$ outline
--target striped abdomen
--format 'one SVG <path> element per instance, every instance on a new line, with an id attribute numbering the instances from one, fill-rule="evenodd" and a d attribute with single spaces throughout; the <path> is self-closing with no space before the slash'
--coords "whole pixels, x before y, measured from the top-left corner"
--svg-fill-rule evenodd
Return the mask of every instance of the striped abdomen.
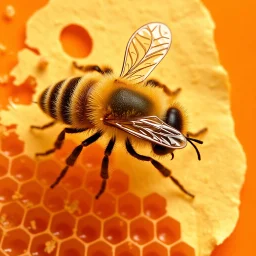
<path id="1" fill-rule="evenodd" d="M 97 81 L 92 80 L 85 76 L 83 77 L 76 77 L 63 80 L 52 86 L 44 90 L 40 96 L 38 102 L 41 109 L 47 114 L 53 118 L 59 121 L 75 127 L 92 127 L 92 124 L 88 120 L 88 115 L 90 111 L 88 104 L 88 98 L 92 90 L 92 86 L 96 84 Z"/>

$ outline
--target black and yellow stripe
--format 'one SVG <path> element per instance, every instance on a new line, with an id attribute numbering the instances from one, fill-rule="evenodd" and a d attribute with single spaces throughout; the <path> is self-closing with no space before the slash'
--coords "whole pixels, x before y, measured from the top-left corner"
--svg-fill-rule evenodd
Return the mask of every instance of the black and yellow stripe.
<path id="1" fill-rule="evenodd" d="M 81 77 L 76 77 L 71 79 L 70 79 L 67 84 L 63 89 L 61 95 L 61 96 L 59 99 L 57 110 L 57 113 L 64 123 L 71 125 L 72 123 L 72 114 L 70 110 L 72 109 L 72 98 L 75 91 L 79 84 Z"/>
<path id="2" fill-rule="evenodd" d="M 50 87 L 45 89 L 39 97 L 39 106 L 45 113 L 58 121 L 62 122 L 69 125 L 75 125 L 76 127 L 89 125 L 87 115 L 89 111 L 88 99 L 90 88 L 98 81 L 90 79 L 86 76 L 81 77 L 75 77 L 63 80 Z"/>

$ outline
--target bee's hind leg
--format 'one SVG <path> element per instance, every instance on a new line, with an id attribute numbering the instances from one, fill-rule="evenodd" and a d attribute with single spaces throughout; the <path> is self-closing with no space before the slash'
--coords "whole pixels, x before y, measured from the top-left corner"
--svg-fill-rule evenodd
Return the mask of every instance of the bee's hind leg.
<path id="1" fill-rule="evenodd" d="M 152 158 L 151 157 L 138 154 L 134 149 L 129 139 L 127 139 L 126 142 L 126 148 L 129 154 L 139 160 L 144 161 L 148 161 L 165 177 L 169 177 L 174 183 L 174 184 L 178 186 L 180 190 L 192 198 L 196 197 L 195 196 L 184 188 L 184 186 L 174 177 L 172 175 L 170 170 L 166 168 L 160 163 Z"/>
<path id="2" fill-rule="evenodd" d="M 180 93 L 181 89 L 182 88 L 177 88 L 177 89 L 173 91 L 171 90 L 165 85 L 161 83 L 156 80 L 152 79 L 148 80 L 147 79 L 146 85 L 149 86 L 162 88 L 165 94 L 167 94 L 169 96 L 176 96 Z"/>
<path id="3" fill-rule="evenodd" d="M 110 156 L 116 141 L 115 137 L 113 137 L 109 142 L 106 148 L 104 153 L 104 157 L 102 161 L 101 172 L 101 176 L 102 180 L 101 187 L 99 191 L 95 197 L 97 199 L 104 193 L 106 186 L 107 180 L 109 177 L 108 170 L 109 156 Z"/>
<path id="4" fill-rule="evenodd" d="M 82 129 L 73 128 L 64 128 L 58 136 L 54 144 L 54 146 L 53 148 L 41 153 L 36 153 L 36 156 L 45 156 L 50 154 L 56 151 L 56 150 L 61 148 L 63 144 L 65 138 L 65 134 L 68 133 L 79 133 L 84 131 L 88 129 L 84 128 Z"/>
<path id="5" fill-rule="evenodd" d="M 76 64 L 78 63 L 74 61 L 73 63 L 72 63 L 75 68 L 84 72 L 91 72 L 95 71 L 100 73 L 104 75 L 105 74 L 109 74 L 113 73 L 113 70 L 111 68 L 107 67 L 100 68 L 98 65 L 82 65 Z"/>
<path id="6" fill-rule="evenodd" d="M 59 175 L 56 179 L 55 182 L 49 187 L 53 188 L 63 179 L 69 168 L 70 167 L 74 165 L 84 146 L 85 147 L 86 147 L 93 143 L 99 138 L 100 138 L 102 134 L 101 132 L 97 132 L 91 136 L 83 141 L 82 142 L 81 144 L 77 146 L 67 158 L 66 160 L 66 164 L 65 168 L 61 171 Z"/>

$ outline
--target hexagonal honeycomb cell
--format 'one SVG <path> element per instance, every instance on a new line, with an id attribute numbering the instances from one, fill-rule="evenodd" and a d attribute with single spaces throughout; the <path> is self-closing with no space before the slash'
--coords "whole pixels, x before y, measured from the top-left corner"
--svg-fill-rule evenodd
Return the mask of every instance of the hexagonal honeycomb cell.
<path id="1" fill-rule="evenodd" d="M 157 219 L 161 217 L 166 214 L 166 199 L 158 194 L 156 193 L 154 193 L 149 195 L 143 199 L 143 208 L 144 214 L 148 216 L 153 219 Z"/>
<path id="2" fill-rule="evenodd" d="M 62 212 L 57 214 L 52 218 L 51 224 L 51 228 L 50 229 L 53 235 L 59 238 L 59 239 L 63 239 L 72 236 L 75 226 L 75 221 L 74 217 L 70 214 L 66 212 Z"/>
<path id="3" fill-rule="evenodd" d="M 3 206 L 0 212 L 0 224 L 6 229 L 15 228 L 13 227 L 18 227 L 21 223 L 23 219 L 24 215 L 24 210 L 18 203 L 12 202 L 14 203 L 10 203 Z"/>
<path id="4" fill-rule="evenodd" d="M 195 256 L 195 252 L 193 248 L 191 246 L 184 242 L 178 242 L 180 243 L 176 244 L 171 248 L 170 253 L 171 256 Z"/>
<path id="5" fill-rule="evenodd" d="M 106 218 L 114 214 L 116 209 L 116 200 L 113 196 L 106 192 L 97 200 L 94 200 L 93 203 L 93 212 L 98 216 L 101 218 Z"/>
<path id="6" fill-rule="evenodd" d="M 50 218 L 50 216 L 48 212 L 43 208 L 41 207 L 36 207 L 38 208 L 29 209 L 26 214 L 24 222 L 24 226 L 30 233 L 35 234 L 40 233 L 46 230 L 47 229 Z"/>
<path id="7" fill-rule="evenodd" d="M 30 181 L 21 185 L 19 193 L 21 198 L 20 199 L 20 200 L 25 206 L 29 208 L 36 205 L 40 203 L 43 196 L 43 189 L 39 183 L 37 181 L 33 180 L 31 181 Z"/>
<path id="8" fill-rule="evenodd" d="M 22 182 L 28 180 L 32 178 L 34 174 L 35 165 L 35 161 L 33 160 L 29 157 L 25 155 L 23 155 L 13 159 L 11 166 L 11 175 L 18 180 Z"/>
<path id="9" fill-rule="evenodd" d="M 24 142 L 19 139 L 17 134 L 14 132 L 10 132 L 9 134 L 5 135 L 2 137 L 2 141 L 1 148 L 3 153 L 7 156 L 14 156 L 19 154 L 23 152 L 24 148 Z"/>
<path id="10" fill-rule="evenodd" d="M 82 256 L 86 255 L 85 252 L 85 245 L 76 239 L 70 239 L 72 240 L 63 241 L 65 242 L 61 243 L 59 254 L 63 256 Z"/>
<path id="11" fill-rule="evenodd" d="M 15 256 L 20 255 L 26 252 L 30 243 L 30 238 L 28 234 L 24 231 L 21 229 L 15 229 L 17 230 L 8 231 L 4 237 L 2 244 L 2 249 L 7 255 L 11 256 Z"/>
<path id="12" fill-rule="evenodd" d="M 113 251 L 110 245 L 109 245 L 104 242 L 100 241 L 101 242 L 97 242 L 92 245 L 88 247 L 87 256 L 113 256 Z"/>
<path id="13" fill-rule="evenodd" d="M 140 251 L 139 247 L 136 246 L 136 245 L 131 242 L 126 242 L 116 247 L 115 254 L 115 256 L 140 256 Z"/>
<path id="14" fill-rule="evenodd" d="M 50 159 L 46 160 L 42 160 L 38 165 L 37 174 L 37 178 L 39 182 L 45 185 L 50 186 L 56 179 L 61 171 L 61 167 L 57 162 Z"/>
<path id="15" fill-rule="evenodd" d="M 68 190 L 73 190 L 82 186 L 84 180 L 85 174 L 85 169 L 78 165 L 74 165 L 76 166 L 71 167 L 65 176 L 62 180 L 61 183 L 65 189 L 66 188 Z"/>
<path id="16" fill-rule="evenodd" d="M 85 184 L 85 187 L 91 194 L 95 196 L 98 192 L 100 188 L 102 180 L 100 176 L 100 169 L 96 170 L 90 171 L 87 173 Z"/>
<path id="17" fill-rule="evenodd" d="M 130 236 L 133 241 L 141 245 L 145 244 L 152 240 L 154 237 L 154 226 L 152 222 L 144 217 L 140 217 L 135 220 L 132 221 L 130 225 Z"/>
<path id="18" fill-rule="evenodd" d="M 79 220 L 77 227 L 77 235 L 80 239 L 86 243 L 88 243 L 92 242 L 96 240 L 100 237 L 101 233 L 101 222 L 99 219 L 92 215 L 87 215 Z"/>
<path id="19" fill-rule="evenodd" d="M 5 175 L 8 171 L 9 165 L 9 161 L 8 159 L 4 154 L 0 153 L 0 177 Z"/>
<path id="20" fill-rule="evenodd" d="M 119 198 L 118 203 L 118 213 L 125 218 L 130 219 L 134 218 L 140 214 L 141 212 L 141 199 L 132 193 L 127 193 Z"/>
<path id="21" fill-rule="evenodd" d="M 109 219 L 104 223 L 103 234 L 104 238 L 109 242 L 113 244 L 116 244 L 121 242 L 125 240 L 127 236 L 127 225 L 125 221 L 118 217 L 114 217 L 114 218 Z"/>
<path id="22" fill-rule="evenodd" d="M 14 195 L 18 188 L 18 184 L 12 179 L 8 177 L 0 179 L 0 203 L 5 203 L 11 201 L 12 201 L 12 196 Z"/>
<path id="23" fill-rule="evenodd" d="M 108 190 L 112 193 L 116 195 L 119 195 L 124 193 L 128 191 L 129 179 L 128 175 L 122 171 L 118 170 L 114 170 L 116 171 L 111 172 L 110 177 L 108 183 Z"/>
<path id="24" fill-rule="evenodd" d="M 53 189 L 49 189 L 45 192 L 44 199 L 43 204 L 44 202 L 45 207 L 49 209 L 50 211 L 55 212 L 62 210 L 65 206 L 65 202 L 67 201 L 68 195 L 67 191 L 63 188 L 61 186 L 57 186 Z"/>
<path id="25" fill-rule="evenodd" d="M 81 156 L 79 160 L 82 164 L 87 170 L 91 170 L 100 169 L 101 164 L 104 154 L 104 150 L 100 145 L 95 143 L 83 149 Z"/>
<path id="26" fill-rule="evenodd" d="M 68 201 L 66 204 L 65 209 L 71 213 L 72 213 L 78 216 L 81 216 L 89 212 L 91 208 L 92 200 L 93 200 L 91 195 L 83 189 L 78 189 L 71 193 Z"/>
<path id="27" fill-rule="evenodd" d="M 173 243 L 179 240 L 180 238 L 180 223 L 170 217 L 165 217 L 165 218 L 157 222 L 157 227 L 156 225 L 157 231 L 157 236 L 159 240 L 168 245 Z"/>
<path id="28" fill-rule="evenodd" d="M 147 245 L 143 248 L 143 256 L 168 256 L 168 252 L 167 248 L 163 246 L 156 242 L 154 242 Z"/>
<path id="29" fill-rule="evenodd" d="M 58 244 L 51 235 L 47 234 L 42 234 L 33 238 L 30 249 L 30 252 L 32 256 L 55 256 L 58 246 Z"/>

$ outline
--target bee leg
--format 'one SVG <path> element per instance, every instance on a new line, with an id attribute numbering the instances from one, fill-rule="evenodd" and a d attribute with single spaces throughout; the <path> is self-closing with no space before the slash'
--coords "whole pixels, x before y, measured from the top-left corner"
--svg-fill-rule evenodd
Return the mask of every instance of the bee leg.
<path id="1" fill-rule="evenodd" d="M 195 133 L 189 132 L 187 134 L 188 137 L 198 137 L 203 134 L 207 132 L 208 130 L 208 128 L 206 127 L 204 128 L 203 128 L 196 132 Z"/>
<path id="2" fill-rule="evenodd" d="M 61 148 L 63 144 L 65 138 L 65 134 L 68 133 L 79 133 L 84 131 L 88 129 L 85 128 L 81 129 L 71 128 L 64 128 L 58 136 L 54 144 L 54 147 L 52 149 L 45 151 L 47 152 L 40 153 L 36 153 L 36 156 L 45 156 L 50 154 L 56 151 L 56 150 Z"/>
<path id="3" fill-rule="evenodd" d="M 76 147 L 68 157 L 66 160 L 66 164 L 65 168 L 64 168 L 56 179 L 55 182 L 49 187 L 53 188 L 58 184 L 65 175 L 70 167 L 74 165 L 83 148 L 93 143 L 99 138 L 100 138 L 102 134 L 101 132 L 98 132 L 96 133 L 82 142 L 79 146 Z"/>
<path id="4" fill-rule="evenodd" d="M 97 200 L 104 192 L 106 187 L 107 181 L 107 180 L 109 177 L 108 171 L 109 157 L 110 156 L 116 141 L 115 137 L 109 141 L 109 142 L 106 148 L 104 153 L 104 157 L 102 161 L 101 172 L 101 178 L 103 179 L 101 185 L 101 187 L 99 191 L 95 197 Z"/>
<path id="5" fill-rule="evenodd" d="M 166 168 L 160 163 L 152 158 L 151 157 L 138 154 L 134 149 L 129 139 L 127 139 L 126 142 L 126 148 L 129 154 L 139 160 L 144 161 L 150 161 L 153 166 L 165 177 L 170 177 L 171 180 L 178 186 L 180 190 L 189 196 L 193 198 L 195 197 L 193 194 L 186 190 L 182 184 L 175 178 L 172 176 L 171 171 Z"/>
<path id="6" fill-rule="evenodd" d="M 32 129 L 38 129 L 43 130 L 52 126 L 57 123 L 55 122 L 57 121 L 53 121 L 51 122 L 46 124 L 42 126 L 38 126 L 32 125 L 29 127 Z"/>
<path id="7" fill-rule="evenodd" d="M 162 88 L 166 95 L 167 94 L 169 96 L 175 96 L 179 94 L 181 90 L 181 88 L 177 88 L 177 89 L 173 91 L 169 89 L 166 85 L 160 83 L 156 80 L 152 79 L 148 80 L 147 79 L 146 85 L 150 85 L 149 86 Z"/>
<path id="8" fill-rule="evenodd" d="M 84 72 L 91 72 L 96 71 L 102 74 L 107 74 L 105 73 L 109 74 L 114 72 L 113 71 L 111 68 L 107 67 L 101 69 L 98 65 L 78 65 L 77 62 L 73 61 L 75 62 L 72 63 L 75 68 Z"/>

